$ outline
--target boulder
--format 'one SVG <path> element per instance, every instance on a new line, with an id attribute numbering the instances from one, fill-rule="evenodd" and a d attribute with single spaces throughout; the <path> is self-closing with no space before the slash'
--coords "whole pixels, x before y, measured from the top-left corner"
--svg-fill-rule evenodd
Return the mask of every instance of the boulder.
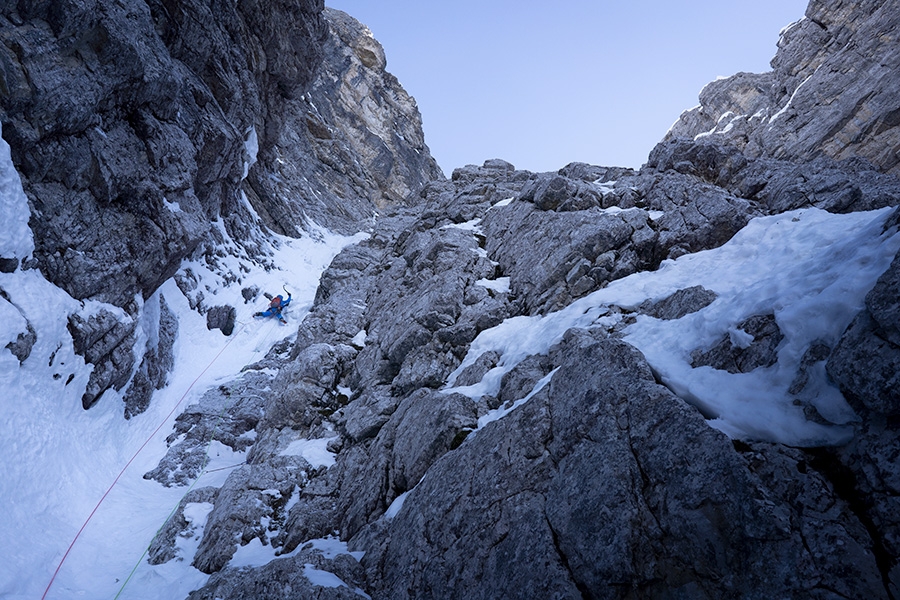
<path id="1" fill-rule="evenodd" d="M 772 366 L 777 360 L 777 348 L 784 337 L 773 314 L 755 315 L 738 324 L 734 331 L 724 335 L 718 343 L 706 351 L 696 350 L 691 354 L 693 367 L 708 366 L 733 373 L 746 373 L 758 368 Z"/>
<path id="2" fill-rule="evenodd" d="M 212 306 L 207 312 L 207 327 L 209 330 L 218 329 L 226 336 L 230 336 L 234 329 L 236 315 L 236 311 L 234 307 L 229 305 L 223 306 Z"/>
<path id="3" fill-rule="evenodd" d="M 158 295 L 158 322 L 150 325 L 156 329 L 155 335 L 149 338 L 156 341 L 155 345 L 148 342 L 142 360 L 126 390 L 123 397 L 125 405 L 125 418 L 128 419 L 145 411 L 149 406 L 153 391 L 164 388 L 174 365 L 174 345 L 178 330 L 178 320 L 166 302 L 163 294 Z"/>
<path id="4" fill-rule="evenodd" d="M 131 318 L 120 316 L 104 308 L 96 312 L 83 315 L 79 313 L 69 315 L 67 328 L 72 337 L 75 353 L 84 357 L 85 361 L 94 365 L 82 398 L 83 408 L 88 409 L 96 403 L 107 389 L 121 390 L 130 380 L 135 361 L 132 349 L 135 342 L 136 322 Z"/>

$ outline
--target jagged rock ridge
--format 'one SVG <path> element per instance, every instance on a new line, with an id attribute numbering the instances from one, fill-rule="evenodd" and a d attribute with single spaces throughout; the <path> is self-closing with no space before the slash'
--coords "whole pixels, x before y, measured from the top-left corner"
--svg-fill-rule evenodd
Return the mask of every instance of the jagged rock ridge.
<path id="1" fill-rule="evenodd" d="M 845 2 L 838 4 L 812 0 L 804 18 L 783 30 L 776 55 L 772 62 L 773 71 L 761 74 L 742 73 L 707 84 L 700 95 L 700 106 L 684 113 L 668 134 L 666 138 L 690 138 L 721 142 L 735 146 L 750 158 L 769 157 L 803 163 L 824 156 L 840 160 L 863 158 L 882 171 L 897 174 L 900 157 L 897 153 L 900 110 L 896 102 L 898 83 L 895 74 L 900 64 L 896 33 L 900 25 L 900 17 L 893 2 Z"/>
<path id="2" fill-rule="evenodd" d="M 505 376 L 496 397 L 471 398 L 439 392 L 477 334 L 510 316 L 553 310 L 615 278 L 625 276 L 669 254 L 721 245 L 720 230 L 677 216 L 693 214 L 687 194 L 707 185 L 679 172 L 618 172 L 616 185 L 592 184 L 565 176 L 587 168 L 575 164 L 554 176 L 582 194 L 566 199 L 582 203 L 588 186 L 596 192 L 595 202 L 617 190 L 638 202 L 667 198 L 666 212 L 682 226 L 667 230 L 655 224 L 655 205 L 604 216 L 597 205 L 562 211 L 541 211 L 531 191 L 549 176 L 515 170 L 495 160 L 483 167 L 456 170 L 452 181 L 428 185 L 423 211 L 385 217 L 371 239 L 341 253 L 323 277 L 314 310 L 304 322 L 287 362 L 280 369 L 249 465 L 227 485 L 233 500 L 216 504 L 218 530 L 195 558 L 196 567 L 217 572 L 195 598 L 234 597 L 264 573 L 245 576 L 222 567 L 237 548 L 236 536 L 257 536 L 286 553 L 337 529 L 355 550 L 366 550 L 367 591 L 375 597 L 414 597 L 433 589 L 438 597 L 493 597 L 531 590 L 567 598 L 617 582 L 653 598 L 677 589 L 713 597 L 765 588 L 767 594 L 816 594 L 818 589 L 840 589 L 845 595 L 884 595 L 882 548 L 899 514 L 889 500 L 872 514 L 841 495 L 832 469 L 851 468 L 859 475 L 890 457 L 880 451 L 842 459 L 840 453 L 803 451 L 770 444 L 735 444 L 703 423 L 702 415 L 656 383 L 641 355 L 600 333 L 573 332 L 546 356 L 532 355 Z M 260 486 L 280 486 L 278 479 L 263 479 L 288 443 L 302 438 L 326 438 L 338 461 L 294 491 L 283 527 L 267 530 L 240 517 Z M 689 290 L 639 310 L 673 319 L 711 303 L 709 290 Z M 745 328 L 761 335 L 751 347 L 757 367 L 772 359 L 771 317 L 761 316 Z M 721 189 L 715 204 L 737 224 L 766 209 L 758 203 L 734 201 Z M 472 443 L 463 443 L 481 415 L 531 395 L 531 400 L 507 418 L 478 431 Z M 501 358 L 485 355 L 457 378 L 456 385 L 478 382 Z M 621 429 L 623 418 L 641 433 L 627 433 L 615 448 L 581 450 Z M 864 425 L 857 439 L 888 448 L 897 433 L 872 431 Z M 612 255 L 602 258 L 620 269 L 575 268 L 598 258 L 596 243 Z M 529 239 L 528 254 L 538 265 L 511 276 L 514 265 L 526 260 L 521 239 Z M 593 417 L 612 420 L 610 433 L 594 432 Z M 386 518 L 389 506 L 415 487 L 397 514 Z M 281 590 L 292 581 L 285 573 L 267 581 Z M 633 482 L 610 493 L 608 487 L 630 473 Z M 558 368 L 560 374 L 534 394 L 536 384 Z M 720 352 L 723 369 L 736 360 L 725 347 Z M 886 483 L 879 477 L 866 492 L 887 501 L 874 490 Z M 673 469 L 698 469 L 677 479 L 669 476 Z M 580 241 L 579 227 L 591 232 L 592 245 Z M 649 422 L 642 414 L 652 406 L 660 412 Z M 558 239 L 577 239 L 560 252 Z M 719 548 L 707 557 L 697 544 Z M 591 529 L 615 517 L 602 533 Z M 528 235 L 540 226 L 544 241 Z M 242 480 L 257 482 L 241 494 Z M 280 504 L 272 504 L 267 515 L 278 515 Z M 846 364 L 837 354 L 828 365 Z M 742 351 L 739 364 L 752 368 Z M 468 224 L 480 217 L 480 231 Z M 879 526 L 867 525 L 877 512 Z M 670 423 L 677 413 L 687 421 Z"/>

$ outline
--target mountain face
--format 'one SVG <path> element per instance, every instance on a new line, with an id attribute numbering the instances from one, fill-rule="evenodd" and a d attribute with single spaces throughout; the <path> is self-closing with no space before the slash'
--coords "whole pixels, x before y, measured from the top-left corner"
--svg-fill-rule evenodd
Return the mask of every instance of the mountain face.
<path id="1" fill-rule="evenodd" d="M 882 171 L 900 174 L 900 157 L 897 153 L 900 112 L 896 103 L 897 81 L 894 75 L 900 61 L 894 32 L 900 25 L 900 17 L 889 2 L 850 2 L 835 6 L 831 3 L 811 1 L 804 18 L 784 30 L 770 72 L 762 74 L 742 73 L 710 83 L 701 91 L 699 107 L 685 112 L 665 137 L 670 140 L 687 137 L 723 142 L 738 149 L 748 158 L 775 158 L 805 163 L 823 156 L 840 160 L 864 159 Z"/>
<path id="2" fill-rule="evenodd" d="M 96 367 L 82 402 L 88 408 L 108 389 L 124 389 L 130 399 L 126 414 L 138 413 L 149 401 L 148 390 L 129 385 L 135 365 L 136 319 L 141 303 L 177 272 L 184 258 L 200 255 L 215 262 L 213 248 L 227 239 L 234 253 L 257 264 L 268 259 L 261 237 L 267 231 L 296 236 L 313 224 L 344 232 L 363 229 L 379 208 L 399 203 L 430 179 L 444 177 L 425 146 L 418 109 L 385 67 L 382 49 L 362 26 L 336 11 L 323 12 L 322 2 L 237 3 L 227 6 L 202 2 L 89 2 L 16 4 L 4 8 L 1 50 L 4 82 L 2 128 L 31 207 L 31 224 L 36 246 L 29 265 L 77 299 L 107 302 L 126 310 L 124 319 L 108 311 L 89 316 L 72 315 L 70 329 L 80 353 Z M 370 113 L 354 116 L 359 94 L 365 92 Z M 140 372 L 161 370 L 150 360 L 139 367 Z M 187 290 L 197 282 L 181 278 Z M 211 309 L 196 299 L 199 311 Z"/>
<path id="3" fill-rule="evenodd" d="M 107 390 L 121 391 L 127 416 L 139 414 L 166 383 L 179 322 L 161 296 L 152 337 L 138 327 L 144 303 L 170 278 L 210 325 L 231 336 L 235 307 L 210 304 L 185 258 L 209 268 L 254 300 L 260 291 L 228 259 L 271 265 L 273 238 L 306 235 L 317 227 L 370 235 L 337 255 L 320 280 L 314 303 L 295 334 L 179 415 L 165 455 L 143 478 L 186 489 L 201 471 L 210 436 L 244 458 L 219 487 L 190 488 L 149 549 L 150 565 L 186 563 L 210 577 L 189 598 L 540 598 L 721 597 L 897 598 L 900 594 L 900 384 L 900 266 L 897 92 L 897 2 L 810 3 L 806 18 L 783 31 L 769 74 L 741 74 L 709 84 L 638 170 L 571 163 L 555 173 L 525 172 L 498 158 L 456 169 L 446 180 L 428 153 L 415 103 L 387 71 L 383 49 L 361 24 L 316 2 L 131 2 L 22 3 L 4 8 L 1 35 L 3 130 L 31 209 L 34 257 L 5 257 L 8 271 L 36 269 L 86 307 L 67 319 L 75 350 L 94 366 L 82 400 L 87 409 Z M 268 547 L 277 557 L 247 568 L 233 559 L 251 544 Z M 197 505 L 211 506 L 196 551 L 185 556 L 180 541 L 197 533 Z M 34 329 L 25 328 L 9 352 L 27 362 Z M 336 535 L 346 551 L 323 548 Z"/>

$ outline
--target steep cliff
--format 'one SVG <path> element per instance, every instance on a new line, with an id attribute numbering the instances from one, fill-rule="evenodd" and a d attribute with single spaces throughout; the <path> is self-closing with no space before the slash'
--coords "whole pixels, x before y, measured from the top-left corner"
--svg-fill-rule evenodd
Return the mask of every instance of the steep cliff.
<path id="1" fill-rule="evenodd" d="M 271 253 L 267 231 L 298 237 L 313 224 L 344 232 L 359 231 L 381 207 L 403 202 L 426 182 L 443 176 L 425 146 L 418 109 L 386 69 L 382 51 L 362 26 L 337 11 L 324 12 L 321 1 L 258 3 L 162 2 L 136 0 L 112 4 L 97 1 L 8 3 L 4 8 L 0 44 L 3 86 L 0 120 L 31 207 L 30 225 L 36 242 L 32 261 L 26 263 L 77 299 L 106 302 L 126 309 L 127 317 L 118 319 L 113 312 L 72 317 L 70 327 L 80 353 L 98 368 L 82 400 L 88 408 L 109 388 L 122 389 L 136 372 L 158 367 L 135 364 L 135 330 L 141 303 L 173 276 L 188 256 L 205 255 L 215 263 L 214 249 L 225 242 L 246 260 L 265 263 Z M 362 82 L 366 82 L 367 98 L 378 106 L 367 120 L 349 116 Z M 146 407 L 146 392 L 135 403 Z M 196 299 L 198 310 L 212 308 Z"/>
<path id="2" fill-rule="evenodd" d="M 742 73 L 710 83 L 701 92 L 699 106 L 684 113 L 665 138 L 691 138 L 698 142 L 734 146 L 748 159 L 765 157 L 805 163 L 820 157 L 838 159 L 864 159 L 883 172 L 900 173 L 898 126 L 900 118 L 896 72 L 900 66 L 897 33 L 900 28 L 900 17 L 893 2 L 821 2 L 813 0 L 808 6 L 806 17 L 782 30 L 771 72 L 760 74 Z"/>

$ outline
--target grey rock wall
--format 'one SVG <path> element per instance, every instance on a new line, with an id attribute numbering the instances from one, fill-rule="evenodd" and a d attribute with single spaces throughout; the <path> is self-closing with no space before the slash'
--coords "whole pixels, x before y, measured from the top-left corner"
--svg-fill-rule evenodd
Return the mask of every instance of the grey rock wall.
<path id="1" fill-rule="evenodd" d="M 535 397 L 512 415 L 479 431 L 476 437 L 435 465 L 427 478 L 409 495 L 399 513 L 377 537 L 367 538 L 364 562 L 378 598 L 416 598 L 436 592 L 438 597 L 494 598 L 499 597 L 816 597 L 837 590 L 840 595 L 877 598 L 886 596 L 865 529 L 820 475 L 795 476 L 803 454 L 761 444 L 738 452 L 730 440 L 707 426 L 698 412 L 657 384 L 641 355 L 628 345 L 573 330 L 554 354 L 563 364 L 544 394 Z M 795 478 L 795 489 L 786 489 L 779 476 Z"/>
<path id="2" fill-rule="evenodd" d="M 666 138 L 694 138 L 701 134 L 705 140 L 720 140 L 739 149 L 750 158 L 766 157 L 805 163 L 822 156 L 839 160 L 863 158 L 885 173 L 900 174 L 899 135 L 900 109 L 896 102 L 898 81 L 895 75 L 900 64 L 896 33 L 900 25 L 900 5 L 895 1 L 880 2 L 870 1 L 832 3 L 813 0 L 806 9 L 806 17 L 783 32 L 778 43 L 778 51 L 771 63 L 773 71 L 762 74 L 743 73 L 708 84 L 700 94 L 700 106 L 684 113 L 668 133 Z"/>
<path id="3" fill-rule="evenodd" d="M 644 360 L 630 347 L 602 335 L 573 332 L 548 355 L 528 358 L 504 377 L 496 397 L 468 398 L 436 391 L 458 365 L 474 335 L 505 317 L 551 311 L 576 298 L 570 261 L 608 254 L 610 275 L 579 292 L 583 294 L 636 269 L 641 229 L 648 229 L 657 256 L 717 247 L 730 235 L 719 226 L 696 226 L 717 213 L 738 224 L 767 208 L 736 197 L 692 174 L 620 171 L 616 182 L 589 183 L 570 177 L 584 168 L 571 166 L 554 175 L 529 173 L 491 162 L 455 170 L 452 179 L 427 185 L 421 211 L 400 210 L 381 219 L 371 238 L 341 252 L 323 276 L 316 299 L 275 382 L 247 471 L 236 472 L 211 513 L 220 531 L 209 534 L 195 563 L 217 573 L 213 590 L 265 578 L 262 568 L 249 574 L 229 569 L 226 561 L 249 536 L 264 537 L 282 554 L 336 531 L 364 556 L 365 590 L 375 598 L 417 597 L 590 596 L 613 588 L 609 597 L 664 597 L 671 589 L 695 598 L 751 595 L 827 597 L 828 591 L 882 598 L 897 555 L 890 541 L 896 507 L 890 496 L 875 493 L 890 475 L 890 436 L 871 424 L 861 426 L 854 456 L 731 441 L 707 426 L 700 412 L 657 384 Z M 256 479 L 285 459 L 277 455 L 288 439 L 325 437 L 336 465 L 296 478 L 291 507 L 282 522 L 265 532 L 240 507 L 253 506 L 256 516 L 280 514 L 284 499 L 260 497 Z M 756 338 L 746 350 L 722 343 L 704 358 L 716 368 L 752 369 L 770 363 L 781 333 L 764 314 L 741 325 Z M 714 300 L 706 289 L 685 289 L 639 311 L 670 319 L 694 311 Z M 479 416 L 524 397 L 557 366 L 552 382 L 511 415 L 472 434 Z M 567 191 L 554 211 L 539 209 L 528 192 L 551 178 Z M 501 357 L 485 355 L 455 380 L 457 385 L 478 382 Z M 892 305 L 888 274 L 872 294 L 872 303 Z M 862 478 L 874 463 L 884 475 L 848 488 L 847 475 Z M 546 281 L 554 302 L 536 302 L 533 281 Z M 664 229 L 651 215 L 651 206 L 676 213 Z M 597 194 L 595 202 L 561 211 L 586 197 L 588 187 Z M 579 227 L 595 235 L 591 244 L 575 241 Z M 389 506 L 407 493 L 401 512 L 387 517 Z M 628 235 L 605 235 L 611 221 Z M 809 354 L 814 363 L 829 357 L 827 349 Z M 508 289 L 491 285 L 508 276 Z M 691 201 L 705 197 L 702 211 Z"/>
<path id="4" fill-rule="evenodd" d="M 794 382 L 802 388 L 805 369 L 822 362 L 859 415 L 852 441 L 843 447 L 801 449 L 724 437 L 695 408 L 659 383 L 641 353 L 617 338 L 638 313 L 676 319 L 715 300 L 709 291 L 690 287 L 651 305 L 608 308 L 619 324 L 589 332 L 571 329 L 547 354 L 528 357 L 503 377 L 495 394 L 472 397 L 442 391 L 478 334 L 513 316 L 546 314 L 631 273 L 656 269 L 663 260 L 723 245 L 753 217 L 808 206 L 843 212 L 900 205 L 896 156 L 896 2 L 811 2 L 806 19 L 783 35 L 771 74 L 739 74 L 703 89 L 700 109 L 686 113 L 639 171 L 572 163 L 554 173 L 529 173 L 497 158 L 457 169 L 446 180 L 428 154 L 415 104 L 387 71 L 383 50 L 360 23 L 313 0 L 266 2 L 69 1 L 5 3 L 0 20 L 0 117 L 30 202 L 38 268 L 72 295 L 122 306 L 70 315 L 69 328 L 77 351 L 95 366 L 83 400 L 88 407 L 108 388 L 125 390 L 127 417 L 142 411 L 153 389 L 163 385 L 176 325 L 160 296 L 156 336 L 141 336 L 148 312 L 137 309 L 189 254 L 214 260 L 225 248 L 263 262 L 266 231 L 296 235 L 310 220 L 343 232 L 371 229 L 370 238 L 342 251 L 322 276 L 313 308 L 294 336 L 179 416 L 164 460 L 144 476 L 167 486 L 184 486 L 202 470 L 209 436 L 245 455 L 220 489 L 195 490 L 189 500 L 213 505 L 201 535 L 179 509 L 150 549 L 153 564 L 183 559 L 212 577 L 191 598 L 305 597 L 442 598 L 554 597 L 653 598 L 891 598 L 900 595 L 897 374 L 898 259 L 868 295 L 866 306 L 836 345 L 812 344 Z M 726 341 L 697 351 L 696 363 L 739 372 L 770 365 L 782 334 L 765 311 L 740 326 L 755 339 L 746 349 Z M 207 307 L 192 272 L 182 271 L 177 283 L 213 327 L 228 328 L 228 307 Z M 235 569 L 228 565 L 240 546 L 257 541 L 282 556 L 261 567 Z M 455 385 L 478 383 L 504 358 L 487 352 L 456 378 Z M 365 556 L 324 553 L 311 541 L 335 534 Z M 328 572 L 346 585 L 323 589 L 306 577 L 310 570 Z M 25 361 L 32 341 L 26 324 L 9 350 Z M 196 555 L 178 556 L 178 536 L 201 536 Z M 504 418 L 479 426 L 480 416 L 530 398 Z M 326 448 L 334 462 L 304 456 L 295 443 Z M 159 340 L 135 354 L 132 346 L 143 337 Z M 221 218 L 230 241 L 209 224 Z"/>
<path id="5" fill-rule="evenodd" d="M 191 256 L 207 260 L 215 269 L 220 245 L 250 261 L 267 261 L 266 233 L 270 231 L 297 236 L 313 223 L 349 234 L 368 227 L 377 210 L 411 201 L 427 181 L 444 177 L 426 148 L 417 105 L 385 69 L 384 52 L 363 26 L 341 12 L 326 10 L 320 0 L 224 3 L 211 1 L 130 0 L 114 3 L 91 0 L 4 3 L 0 15 L 0 120 L 30 205 L 36 265 L 48 279 L 76 298 L 97 300 L 125 308 L 133 322 L 139 318 L 135 296 L 147 299 Z M 95 367 L 83 404 L 93 405 L 107 388 L 121 389 L 133 375 L 141 379 L 137 387 L 148 390 L 147 369 L 130 359 L 135 336 L 118 335 L 116 348 L 90 349 L 84 342 L 96 336 L 80 335 L 79 350 Z M 144 410 L 148 391 L 126 399 L 128 416 Z M 228 331 L 227 307 L 213 307 L 215 326 Z M 199 298 L 191 298 L 197 311 L 210 310 Z M 15 351 L 24 356 L 27 335 Z M 229 241 L 213 223 L 222 221 Z"/>

